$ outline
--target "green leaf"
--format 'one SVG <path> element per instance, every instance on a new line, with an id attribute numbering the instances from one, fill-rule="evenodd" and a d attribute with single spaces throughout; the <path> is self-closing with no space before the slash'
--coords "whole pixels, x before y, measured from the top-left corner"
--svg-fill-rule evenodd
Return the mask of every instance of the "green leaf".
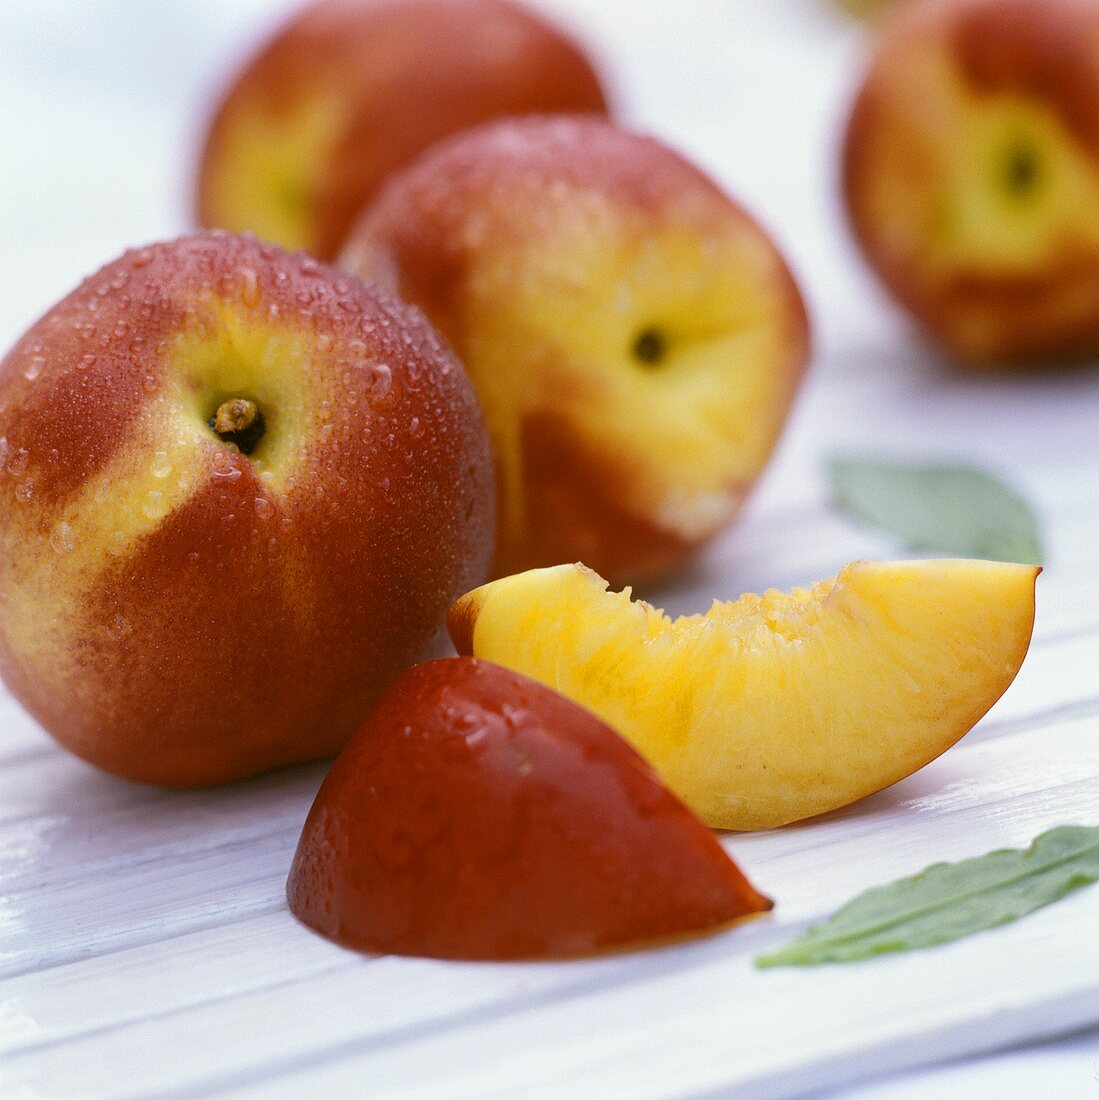
<path id="1" fill-rule="evenodd" d="M 909 549 L 1028 564 L 1040 564 L 1043 556 L 1035 517 L 1024 499 L 996 478 L 978 469 L 957 465 L 914 466 L 864 458 L 833 457 L 827 465 L 834 505 L 848 513 L 901 537 Z"/>
<path id="2" fill-rule="evenodd" d="M 1001 850 L 954 864 L 937 863 L 918 874 L 859 894 L 823 924 L 810 929 L 803 937 L 784 948 L 756 959 L 757 967 L 798 966 L 854 961 L 886 953 L 914 950 L 958 939 L 1017 919 L 1099 879 L 1099 827 L 1062 826 L 1042 834 L 1026 850 Z"/>

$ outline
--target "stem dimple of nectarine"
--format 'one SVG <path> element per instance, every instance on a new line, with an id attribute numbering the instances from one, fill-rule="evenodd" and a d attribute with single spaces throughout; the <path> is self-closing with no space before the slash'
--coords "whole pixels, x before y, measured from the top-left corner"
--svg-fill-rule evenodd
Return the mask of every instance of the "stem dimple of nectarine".
<path id="1" fill-rule="evenodd" d="M 637 336 L 632 349 L 634 357 L 642 364 L 647 367 L 659 366 L 665 359 L 667 352 L 667 340 L 665 336 L 660 330 L 651 327 L 644 330 Z"/>
<path id="2" fill-rule="evenodd" d="M 266 422 L 262 411 L 256 403 L 248 398 L 234 397 L 222 402 L 208 421 L 208 425 L 223 442 L 232 443 L 245 455 L 251 455 L 266 431 Z"/>

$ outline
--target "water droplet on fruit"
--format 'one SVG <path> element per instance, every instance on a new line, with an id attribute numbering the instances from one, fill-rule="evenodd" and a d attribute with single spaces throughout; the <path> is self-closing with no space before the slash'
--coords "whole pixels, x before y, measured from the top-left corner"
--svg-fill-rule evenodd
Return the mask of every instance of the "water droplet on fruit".
<path id="1" fill-rule="evenodd" d="M 162 518 L 168 511 L 168 501 L 163 491 L 154 489 L 147 492 L 142 503 L 142 511 L 147 518 L 154 520 Z"/>
<path id="2" fill-rule="evenodd" d="M 411 438 L 418 439 L 422 437 L 424 433 L 424 426 L 418 417 L 413 417 L 409 426 L 409 434 Z"/>
<path id="3" fill-rule="evenodd" d="M 39 377 L 45 364 L 45 358 L 39 355 L 35 355 L 29 360 L 24 370 L 24 377 L 29 381 L 33 381 Z"/>
<path id="4" fill-rule="evenodd" d="M 257 518 L 266 521 L 272 514 L 273 508 L 270 500 L 264 497 L 256 497 L 254 501 L 254 507 Z"/>
<path id="5" fill-rule="evenodd" d="M 155 376 L 146 373 L 142 380 L 142 386 L 145 391 L 151 393 L 155 391 L 157 387 Z"/>
<path id="6" fill-rule="evenodd" d="M 25 469 L 27 465 L 29 457 L 29 451 L 25 448 L 19 448 L 9 454 L 10 456 L 6 465 L 7 471 L 12 477 L 18 477 Z"/>
<path id="7" fill-rule="evenodd" d="M 28 480 L 21 483 L 15 490 L 15 495 L 18 501 L 25 503 L 29 501 L 33 495 L 33 482 Z"/>
<path id="8" fill-rule="evenodd" d="M 108 542 L 108 552 L 113 556 L 119 556 L 124 552 L 126 544 L 126 537 L 124 532 L 120 530 L 112 533 Z"/>
<path id="9" fill-rule="evenodd" d="M 165 478 L 170 475 L 173 469 L 173 465 L 166 452 L 162 451 L 155 451 L 151 471 L 154 477 L 161 478 Z"/>
<path id="10" fill-rule="evenodd" d="M 258 278 L 256 271 L 249 267 L 240 268 L 241 286 L 241 300 L 246 307 L 253 308 L 259 303 L 261 296 Z"/>
<path id="11" fill-rule="evenodd" d="M 85 354 L 77 361 L 76 366 L 78 370 L 86 370 L 96 365 L 97 360 L 97 356 L 93 354 Z"/>
<path id="12" fill-rule="evenodd" d="M 315 342 L 317 350 L 321 352 L 327 352 L 331 349 L 333 341 L 332 337 L 327 333 L 321 333 L 316 336 Z"/>
<path id="13" fill-rule="evenodd" d="M 10 446 L 6 437 L 0 437 L 0 468 L 5 467 L 10 448 Z"/>
<path id="14" fill-rule="evenodd" d="M 118 291 L 124 288 L 128 282 L 130 277 L 129 272 L 124 269 L 119 269 L 110 280 L 111 288 Z"/>
<path id="15" fill-rule="evenodd" d="M 75 534 L 72 527 L 69 523 L 61 521 L 51 534 L 49 540 L 54 551 L 59 554 L 65 554 L 71 551 L 75 545 Z"/>
<path id="16" fill-rule="evenodd" d="M 146 247 L 138 250 L 132 253 L 131 263 L 134 268 L 142 268 L 148 265 L 153 259 L 153 249 Z"/>
<path id="17" fill-rule="evenodd" d="M 392 371 L 387 365 L 375 363 L 364 363 L 363 368 L 366 381 L 368 399 L 372 402 L 379 402 L 385 399 L 392 387 Z"/>
<path id="18" fill-rule="evenodd" d="M 268 315 L 273 320 L 278 318 L 280 314 L 280 306 L 276 303 L 271 303 L 268 308 Z"/>

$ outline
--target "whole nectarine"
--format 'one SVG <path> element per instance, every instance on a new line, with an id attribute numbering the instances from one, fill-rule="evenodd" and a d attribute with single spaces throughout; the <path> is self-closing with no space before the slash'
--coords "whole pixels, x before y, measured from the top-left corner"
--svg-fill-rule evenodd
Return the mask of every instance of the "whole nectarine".
<path id="1" fill-rule="evenodd" d="M 955 358 L 970 365 L 991 367 L 1078 356 L 1093 360 L 1099 343 L 1099 5 L 1092 0 L 929 0 L 904 5 L 886 26 L 854 107 L 847 133 L 843 180 L 850 221 L 867 257 L 892 293 Z"/>
<path id="2" fill-rule="evenodd" d="M 497 573 L 581 558 L 615 579 L 632 580 L 669 570 L 732 520 L 776 443 L 807 359 L 807 321 L 800 294 L 780 254 L 756 223 L 703 173 L 664 145 L 597 119 L 543 118 L 493 123 L 441 143 L 387 185 L 352 234 L 340 263 L 353 272 L 379 280 L 424 309 L 469 369 L 486 417 L 498 468 Z"/>
<path id="3" fill-rule="evenodd" d="M 202 155 L 198 187 L 198 213 L 202 225 L 255 233 L 285 247 L 303 248 L 326 260 L 335 257 L 354 219 L 385 177 L 441 138 L 494 117 L 543 112 L 605 112 L 606 104 L 597 76 L 581 50 L 563 34 L 511 0 L 315 0 L 289 20 L 238 76 L 217 110 Z"/>
<path id="4" fill-rule="evenodd" d="M 379 291 L 307 258 L 247 239 L 214 232 L 130 252 L 87 280 L 32 327 L 0 364 L 0 674 L 11 691 L 55 738 L 85 759 L 121 776 L 168 785 L 210 784 L 338 751 L 395 674 L 433 650 L 448 601 L 485 570 L 490 552 L 493 492 L 487 440 L 467 376 L 421 316 Z"/>
<path id="5" fill-rule="evenodd" d="M 498 666 L 466 658 L 436 661 L 412 669 L 397 680 L 327 775 L 304 827 L 287 885 L 290 908 L 301 920 L 329 938 L 361 950 L 468 959 L 536 958 L 572 955 L 705 931 L 770 908 L 770 902 L 753 889 L 710 832 L 660 781 L 633 749 L 594 715 L 540 684 Z"/>

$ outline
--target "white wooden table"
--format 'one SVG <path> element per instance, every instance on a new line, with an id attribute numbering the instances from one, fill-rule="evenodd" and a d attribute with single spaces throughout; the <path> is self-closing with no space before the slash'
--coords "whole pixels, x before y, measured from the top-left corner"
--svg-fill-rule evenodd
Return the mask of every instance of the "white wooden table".
<path id="1" fill-rule="evenodd" d="M 918 775 L 856 806 L 793 829 L 727 838 L 729 851 L 779 905 L 772 917 L 724 935 L 658 951 L 559 965 L 462 965 L 347 954 L 297 925 L 282 899 L 288 861 L 323 769 L 313 766 L 206 793 L 164 793 L 104 777 L 54 747 L 7 696 L 0 698 L 0 1097 L 180 1097 L 789 1096 L 847 1086 L 850 1097 L 1099 1095 L 1099 998 L 1099 888 L 1088 889 L 1015 925 L 926 952 L 844 967 L 756 972 L 750 960 L 821 918 L 860 889 L 936 862 L 1022 844 L 1056 823 L 1099 823 L 1099 375 L 1094 371 L 1048 378 L 973 379 L 948 369 L 922 344 L 863 272 L 844 235 L 834 195 L 836 131 L 862 42 L 815 0 L 618 3 L 560 0 L 551 5 L 603 43 L 629 117 L 689 150 L 729 184 L 774 230 L 801 276 L 817 323 L 818 349 L 812 375 L 782 449 L 741 526 L 659 599 L 674 611 L 702 609 L 712 596 L 814 581 L 856 556 L 898 557 L 901 548 L 834 515 L 825 504 L 820 459 L 836 449 L 981 461 L 1010 478 L 1039 506 L 1049 551 L 1032 650 L 1014 687 L 963 743 Z M 271 4 L 148 3 L 5 0 L 0 16 L 0 341 L 5 345 L 82 275 L 129 245 L 183 229 L 190 153 L 201 102 L 214 75 Z M 901 1077 L 884 1075 L 1082 1030 L 1051 1045 Z"/>

